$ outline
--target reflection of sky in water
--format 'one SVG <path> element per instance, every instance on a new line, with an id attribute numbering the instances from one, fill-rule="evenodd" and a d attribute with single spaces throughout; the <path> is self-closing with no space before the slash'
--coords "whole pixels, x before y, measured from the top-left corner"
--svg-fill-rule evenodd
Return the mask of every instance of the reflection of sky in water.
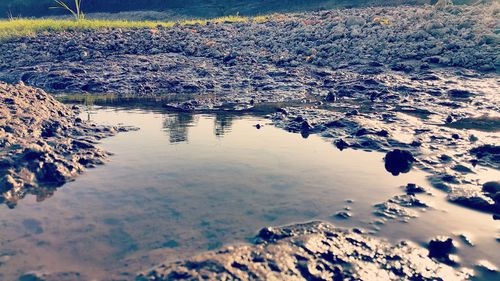
<path id="1" fill-rule="evenodd" d="M 246 241 L 264 226 L 286 224 L 316 219 L 329 220 L 340 226 L 358 226 L 370 228 L 372 206 L 402 192 L 400 187 L 412 181 L 427 186 L 424 173 L 415 171 L 395 177 L 384 171 L 383 154 L 349 150 L 341 152 L 328 142 L 316 136 L 312 136 L 305 140 L 298 134 L 292 134 L 268 125 L 258 131 L 253 125 L 267 121 L 258 118 L 221 115 L 162 114 L 140 111 L 97 110 L 91 118 L 98 123 L 135 125 L 142 129 L 137 132 L 123 133 L 103 141 L 102 146 L 115 154 L 107 165 L 92 170 L 68 184 L 42 203 L 36 203 L 32 196 L 23 200 L 14 211 L 3 207 L 0 212 L 0 256 L 9 256 L 9 260 L 0 267 L 0 271 L 8 277 L 31 270 L 80 271 L 97 278 L 113 273 L 141 271 L 165 259 L 178 259 L 203 250 L 217 248 L 224 244 Z M 441 208 L 420 214 L 426 219 L 416 219 L 407 224 L 393 223 L 381 228 L 383 235 L 394 240 L 410 238 L 421 242 L 436 234 L 450 234 L 454 231 L 465 231 L 473 234 L 477 247 L 464 249 L 470 262 L 484 256 L 494 262 L 498 259 L 497 251 L 488 250 L 499 246 L 494 239 L 498 226 L 486 215 L 445 203 L 444 194 L 433 191 L 438 196 L 422 198 Z M 353 217 L 346 221 L 333 219 L 333 215 L 347 206 L 352 207 Z M 346 199 L 353 199 L 354 203 L 346 203 Z"/>

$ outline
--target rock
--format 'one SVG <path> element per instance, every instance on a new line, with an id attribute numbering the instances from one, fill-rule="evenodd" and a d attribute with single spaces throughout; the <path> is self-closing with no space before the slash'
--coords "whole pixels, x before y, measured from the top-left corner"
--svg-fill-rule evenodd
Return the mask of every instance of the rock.
<path id="1" fill-rule="evenodd" d="M 411 169 L 415 160 L 411 152 L 403 150 L 396 149 L 388 153 L 387 153 L 384 159 L 385 161 L 385 166 L 386 170 L 395 176 L 399 175 L 401 173 L 408 173 Z"/>
<path id="2" fill-rule="evenodd" d="M 413 183 L 408 183 L 406 187 L 405 186 L 405 191 L 409 194 L 423 193 L 427 192 L 426 189 Z"/>
<path id="3" fill-rule="evenodd" d="M 309 123 L 308 121 L 304 120 L 302 123 L 300 128 L 301 132 L 307 132 L 313 128 Z"/>
<path id="4" fill-rule="evenodd" d="M 343 150 L 349 147 L 349 144 L 342 139 L 338 139 L 340 140 L 335 141 L 335 145 L 338 149 L 342 151 Z"/>
<path id="5" fill-rule="evenodd" d="M 445 260 L 449 260 L 449 258 L 450 254 L 454 252 L 456 249 L 452 238 L 443 236 L 439 236 L 434 238 L 429 242 L 428 247 L 429 253 L 429 257 L 439 259 Z"/>
<path id="6" fill-rule="evenodd" d="M 335 216 L 336 218 L 341 219 L 350 219 L 348 218 L 352 217 L 352 213 L 347 211 L 340 211 L 335 214 Z"/>
<path id="7" fill-rule="evenodd" d="M 448 91 L 448 96 L 452 97 L 450 98 L 463 99 L 467 99 L 473 97 L 475 94 L 469 91 L 465 90 L 455 89 L 453 89 Z"/>
<path id="8" fill-rule="evenodd" d="M 389 136 L 389 132 L 386 130 L 379 130 L 381 131 L 377 131 L 375 134 L 378 136 L 384 137 L 388 137 Z"/>
<path id="9" fill-rule="evenodd" d="M 455 171 L 466 174 L 474 172 L 470 168 L 464 165 L 459 164 L 454 166 L 451 168 Z"/>
<path id="10" fill-rule="evenodd" d="M 337 100 L 337 95 L 333 92 L 329 92 L 326 97 L 325 100 L 325 101 L 330 102 L 336 102 Z"/>
<path id="11" fill-rule="evenodd" d="M 483 184 L 482 189 L 483 191 L 491 194 L 495 194 L 499 192 L 500 192 L 500 182 L 498 181 L 491 181 Z"/>

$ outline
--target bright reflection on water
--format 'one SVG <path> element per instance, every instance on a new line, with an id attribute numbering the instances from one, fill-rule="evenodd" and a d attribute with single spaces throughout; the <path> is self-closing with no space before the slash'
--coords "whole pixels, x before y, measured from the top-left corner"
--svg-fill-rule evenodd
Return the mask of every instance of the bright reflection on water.
<path id="1" fill-rule="evenodd" d="M 229 243 L 244 243 L 264 226 L 286 224 L 317 219 L 329 220 L 340 226 L 371 228 L 373 205 L 402 192 L 401 186 L 411 182 L 427 186 L 424 173 L 415 171 L 395 177 L 385 171 L 381 154 L 349 150 L 341 152 L 328 142 L 314 135 L 305 140 L 298 134 L 292 134 L 266 124 L 267 120 L 256 117 L 240 117 L 225 115 L 168 114 L 137 110 L 97 109 L 89 118 L 98 123 L 134 125 L 140 127 L 141 131 L 124 133 L 103 141 L 101 146 L 115 154 L 106 165 L 93 169 L 55 192 L 53 196 L 42 202 L 36 202 L 34 196 L 23 200 L 15 210 L 9 210 L 3 205 L 0 210 L 0 275 L 0 279 L 11 280 L 30 270 L 63 271 L 76 271 L 100 280 L 119 277 L 131 280 L 135 272 L 146 269 L 166 259 L 175 260 L 209 249 L 213 249 Z M 484 257 L 493 262 L 499 259 L 495 238 L 497 227 L 490 216 L 445 203 L 444 194 L 434 191 L 435 197 L 423 195 L 423 199 L 440 206 L 440 210 L 430 210 L 421 214 L 425 219 L 414 219 L 409 224 L 393 223 L 381 227 L 383 235 L 392 240 L 411 238 L 416 241 L 424 241 L 436 234 L 450 235 L 454 231 L 465 231 L 473 234 L 477 246 L 467 250 L 467 257 L 463 258 L 465 264 Z M 336 220 L 333 215 L 346 207 L 352 208 L 353 217 L 348 220 Z M 256 124 L 266 125 L 258 131 Z M 443 212 L 441 207 L 453 211 Z"/>

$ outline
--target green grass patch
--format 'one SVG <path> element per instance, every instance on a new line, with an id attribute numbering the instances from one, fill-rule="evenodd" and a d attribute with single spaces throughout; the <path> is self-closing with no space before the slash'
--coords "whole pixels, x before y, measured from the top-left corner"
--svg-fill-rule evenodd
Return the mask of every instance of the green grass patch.
<path id="1" fill-rule="evenodd" d="M 224 17 L 211 19 L 196 19 L 177 22 L 143 21 L 109 20 L 85 20 L 47 19 L 20 19 L 0 20 L 0 39 L 7 39 L 26 36 L 33 36 L 39 33 L 59 31 L 95 29 L 110 28 L 155 28 L 159 26 L 166 27 L 171 27 L 176 24 L 185 25 L 206 24 L 209 22 L 213 23 L 232 22 L 245 22 L 252 21 L 258 23 L 266 21 L 268 17 L 256 17 L 228 16 Z"/>
<path id="2" fill-rule="evenodd" d="M 61 102 L 66 103 L 74 103 L 88 105 L 92 105 L 96 103 L 103 103 L 115 101 L 119 98 L 113 94 L 100 95 L 80 94 L 70 94 L 72 95 L 68 95 L 56 96 L 56 99 Z"/>

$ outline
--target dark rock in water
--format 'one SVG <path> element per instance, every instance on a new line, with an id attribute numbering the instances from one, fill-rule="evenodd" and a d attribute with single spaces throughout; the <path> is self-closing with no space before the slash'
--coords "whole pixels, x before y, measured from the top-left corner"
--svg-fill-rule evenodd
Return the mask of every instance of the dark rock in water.
<path id="1" fill-rule="evenodd" d="M 386 170 L 395 176 L 399 175 L 401 173 L 406 173 L 410 171 L 412 167 L 415 160 L 411 152 L 403 150 L 396 149 L 388 153 L 387 153 L 384 159 L 385 161 L 385 166 Z"/>
<path id="2" fill-rule="evenodd" d="M 434 238 L 429 242 L 428 247 L 429 253 L 429 257 L 434 258 L 446 260 L 449 260 L 449 255 L 455 251 L 456 249 L 452 238 L 443 236 L 439 236 L 439 237 Z"/>
<path id="3" fill-rule="evenodd" d="M 406 193 L 408 194 L 425 193 L 426 191 L 426 189 L 413 183 L 408 183 L 405 189 Z"/>
<path id="4" fill-rule="evenodd" d="M 338 139 L 340 140 L 335 141 L 335 145 L 338 149 L 342 151 L 343 150 L 346 148 L 348 148 L 350 145 L 342 139 Z"/>
<path id="5" fill-rule="evenodd" d="M 500 192 L 500 182 L 498 181 L 491 181 L 483 184 L 482 189 L 483 191 L 491 194 L 495 194 L 499 192 Z"/>

